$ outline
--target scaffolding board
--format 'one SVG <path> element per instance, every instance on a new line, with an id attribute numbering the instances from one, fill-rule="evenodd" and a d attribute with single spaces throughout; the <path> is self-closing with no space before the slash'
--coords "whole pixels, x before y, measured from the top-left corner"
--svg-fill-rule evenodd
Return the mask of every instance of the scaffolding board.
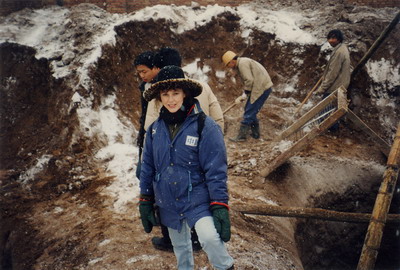
<path id="1" fill-rule="evenodd" d="M 276 157 L 271 162 L 266 168 L 260 171 L 260 175 L 263 177 L 267 177 L 272 172 L 287 161 L 287 160 L 306 147 L 319 135 L 323 133 L 340 119 L 346 115 L 348 115 L 350 120 L 354 123 L 370 136 L 374 138 L 374 141 L 378 143 L 382 152 L 387 156 L 391 147 L 371 129 L 348 108 L 347 91 L 344 87 L 340 87 L 324 99 L 280 134 L 273 142 L 278 143 L 284 140 L 292 142 L 291 146 Z"/>

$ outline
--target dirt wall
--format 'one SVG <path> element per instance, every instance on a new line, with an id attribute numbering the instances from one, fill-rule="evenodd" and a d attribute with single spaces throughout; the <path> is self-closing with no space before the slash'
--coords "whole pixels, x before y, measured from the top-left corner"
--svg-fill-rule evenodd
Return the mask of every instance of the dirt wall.
<path id="1" fill-rule="evenodd" d="M 252 0 L 199 0 L 195 1 L 187 0 L 146 0 L 142 1 L 132 0 L 0 0 L 0 15 L 4 16 L 24 8 L 40 8 L 49 5 L 57 5 L 69 7 L 83 3 L 89 3 L 94 4 L 112 13 L 119 13 L 130 12 L 141 9 L 145 7 L 160 4 L 190 5 L 194 2 L 196 2 L 200 5 L 209 5 L 218 4 L 222 6 L 235 6 L 246 3 L 252 2 Z M 344 0 L 343 2 L 350 4 L 363 5 L 380 8 L 383 7 L 400 7 L 400 0 Z M 317 5 L 321 1 L 315 0 Z"/>
<path id="2" fill-rule="evenodd" d="M 51 75 L 48 61 L 43 58 L 39 60 L 35 58 L 35 50 L 29 47 L 13 43 L 2 43 L 0 46 L 0 54 L 5 64 L 0 70 L 0 87 L 2 90 L 0 94 L 1 105 L 0 108 L 0 128 L 2 132 L 0 139 L 0 146 L 2 153 L 0 160 L 1 166 L 11 168 L 22 164 L 31 163 L 33 154 L 38 153 L 43 149 L 51 145 L 69 145 L 69 140 L 62 141 L 61 137 L 67 138 L 68 136 L 60 136 L 61 133 L 69 134 L 68 129 L 64 130 L 67 123 L 73 123 L 73 117 L 68 116 L 68 105 L 66 101 L 71 99 L 71 93 L 67 90 L 62 90 L 63 86 L 61 82 L 54 79 Z M 63 116 L 58 113 L 65 112 Z"/>

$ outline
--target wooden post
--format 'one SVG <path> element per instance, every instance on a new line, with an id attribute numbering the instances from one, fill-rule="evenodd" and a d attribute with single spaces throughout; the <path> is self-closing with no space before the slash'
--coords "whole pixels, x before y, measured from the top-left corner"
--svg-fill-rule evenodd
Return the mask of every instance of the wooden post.
<path id="1" fill-rule="evenodd" d="M 338 89 L 337 96 L 338 96 L 337 105 L 338 108 L 345 108 L 347 109 L 349 102 L 349 100 L 347 98 L 347 89 L 342 86 L 341 85 Z"/>
<path id="2" fill-rule="evenodd" d="M 370 222 L 365 239 L 358 265 L 356 270 L 372 270 L 374 267 L 380 246 L 384 228 L 387 221 L 388 213 L 399 173 L 399 160 L 400 152 L 399 148 L 400 142 L 400 125 L 399 123 L 393 146 L 390 152 L 388 161 L 387 163 L 388 167 L 385 172 L 383 181 L 382 182 L 376 199 Z"/>
<path id="3" fill-rule="evenodd" d="M 291 207 L 268 205 L 264 206 L 260 207 L 247 206 L 238 210 L 241 214 L 254 215 L 273 216 L 282 217 L 305 218 L 318 219 L 323 220 L 343 222 L 360 223 L 369 223 L 372 214 L 364 213 L 358 213 L 342 212 L 329 210 L 318 208 Z M 387 221 L 393 223 L 400 224 L 400 214 L 389 214 Z"/>
<path id="4" fill-rule="evenodd" d="M 390 167 L 397 168 L 399 168 L 400 164 L 400 123 L 399 123 L 397 128 L 397 132 L 391 150 L 389 154 L 387 165 Z"/>

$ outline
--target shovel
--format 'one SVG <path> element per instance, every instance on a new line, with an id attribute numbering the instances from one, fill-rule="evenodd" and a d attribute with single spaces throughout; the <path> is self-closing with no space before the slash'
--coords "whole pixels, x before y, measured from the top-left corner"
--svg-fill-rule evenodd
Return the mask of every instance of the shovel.
<path id="1" fill-rule="evenodd" d="M 295 117 L 298 114 L 303 105 L 307 102 L 311 95 L 316 89 L 320 84 L 322 81 L 322 77 L 321 77 L 314 87 L 311 89 L 305 98 L 299 106 L 295 112 L 294 115 Z"/>
<path id="2" fill-rule="evenodd" d="M 230 104 L 228 108 L 223 111 L 223 115 L 224 114 L 234 107 L 236 104 L 235 102 L 231 104 L 231 106 Z"/>

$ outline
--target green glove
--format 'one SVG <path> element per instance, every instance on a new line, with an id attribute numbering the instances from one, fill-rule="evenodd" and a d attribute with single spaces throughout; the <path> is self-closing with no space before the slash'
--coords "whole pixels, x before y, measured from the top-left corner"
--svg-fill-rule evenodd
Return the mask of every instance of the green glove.
<path id="1" fill-rule="evenodd" d="M 227 243 L 230 239 L 231 235 L 231 227 L 228 208 L 222 205 L 212 205 L 210 208 L 211 211 L 213 216 L 214 224 L 218 233 L 223 241 Z"/>
<path id="2" fill-rule="evenodd" d="M 148 201 L 140 200 L 139 203 L 139 210 L 142 223 L 143 226 L 146 233 L 150 233 L 152 230 L 153 226 L 157 225 L 156 218 L 155 219 L 154 201 Z"/>

